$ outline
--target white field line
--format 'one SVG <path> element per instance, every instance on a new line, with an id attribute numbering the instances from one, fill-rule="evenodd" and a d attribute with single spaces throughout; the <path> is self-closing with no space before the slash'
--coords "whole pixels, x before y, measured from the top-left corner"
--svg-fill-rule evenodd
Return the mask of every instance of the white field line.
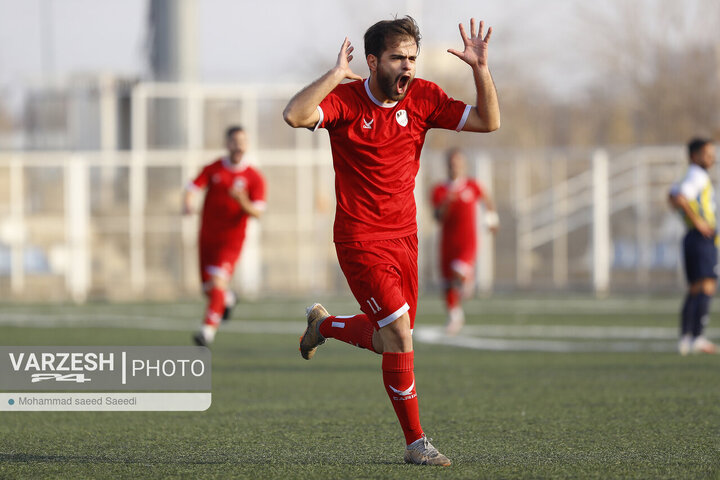
<path id="1" fill-rule="evenodd" d="M 413 335 L 417 342 L 492 351 L 595 352 L 673 351 L 676 347 L 677 329 L 664 327 L 585 326 L 567 325 L 469 325 L 464 328 L 460 335 L 451 338 L 445 335 L 441 326 L 417 327 Z M 2 312 L 0 316 L 0 326 L 40 328 L 122 328 L 164 331 L 193 332 L 200 322 L 194 319 L 180 319 L 170 320 L 164 317 L 111 314 L 38 314 Z M 300 335 L 306 326 L 305 321 L 257 321 L 235 320 L 221 326 L 222 331 L 236 333 Z M 720 336 L 720 329 L 708 329 L 708 337 L 715 338 Z"/>
<path id="2" fill-rule="evenodd" d="M 467 315 L 472 316 L 494 315 L 511 318 L 515 317 L 555 315 L 561 317 L 644 315 L 656 315 L 679 314 L 682 298 L 612 298 L 600 300 L 592 298 L 505 298 L 500 295 L 487 299 L 470 299 L 463 304 Z M 119 304 L 112 306 L 123 315 L 134 317 L 153 316 L 177 318 L 202 317 L 204 309 L 202 302 L 195 303 L 139 304 Z M 313 303 L 309 301 L 304 304 L 268 301 L 263 303 L 241 302 L 237 313 L 253 319 L 276 318 L 287 318 L 288 312 L 292 312 L 292 317 L 302 316 L 304 307 Z M 445 305 L 438 299 L 423 299 L 418 307 L 424 314 L 446 316 Z M 332 312 L 339 314 L 360 314 L 356 302 L 349 301 L 333 301 L 325 305 Z M 74 314 L 78 309 L 73 306 L 58 305 L 53 307 L 53 312 L 59 315 Z M 95 308 L 102 315 L 109 315 L 107 306 L 92 306 L 81 315 L 92 315 Z M 10 304 L 4 308 L 6 313 L 20 313 L 24 310 Z"/>
<path id="3" fill-rule="evenodd" d="M 488 299 L 474 299 L 464 302 L 463 306 L 467 315 L 499 315 L 511 317 L 545 315 L 555 315 L 563 317 L 572 316 L 597 316 L 637 314 L 652 315 L 665 315 L 669 313 L 679 314 L 683 298 L 613 298 L 600 300 L 592 298 L 571 298 L 565 299 L 551 298 L 541 299 L 523 298 L 517 299 L 511 298 L 493 297 Z M 445 314 L 445 308 L 443 303 L 438 301 L 426 301 L 421 305 L 423 313 Z"/>
<path id="4" fill-rule="evenodd" d="M 562 341 L 544 340 L 511 340 L 495 338 L 483 338 L 461 335 L 449 337 L 444 334 L 442 328 L 425 327 L 416 329 L 413 336 L 418 342 L 440 345 L 444 345 L 478 350 L 499 351 L 526 351 L 549 352 L 627 352 L 656 351 L 663 352 L 675 350 L 675 341 L 656 342 L 648 342 L 645 338 L 640 338 L 636 341 L 602 341 L 612 337 L 581 337 L 595 342 Z"/>
<path id="5" fill-rule="evenodd" d="M 180 319 L 170 320 L 163 317 L 110 314 L 89 314 L 85 315 L 53 314 L 0 313 L 0 325 L 5 326 L 44 328 L 53 328 L 57 327 L 70 328 L 95 327 L 100 328 L 122 328 L 168 331 L 194 331 L 201 323 L 195 319 Z M 265 322 L 236 320 L 221 326 L 221 330 L 238 333 L 296 334 L 301 335 L 307 323 L 303 321 L 287 322 Z"/>
<path id="6" fill-rule="evenodd" d="M 464 336 L 486 337 L 541 338 L 590 339 L 641 339 L 645 340 L 654 339 L 666 340 L 677 338 L 678 332 L 677 328 L 659 327 L 603 326 L 549 325 L 470 325 L 461 330 Z"/>

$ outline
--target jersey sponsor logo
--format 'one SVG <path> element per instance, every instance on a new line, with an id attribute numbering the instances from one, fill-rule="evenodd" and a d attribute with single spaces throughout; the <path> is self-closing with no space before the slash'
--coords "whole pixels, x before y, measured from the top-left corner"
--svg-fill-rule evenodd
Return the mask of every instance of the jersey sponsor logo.
<path id="1" fill-rule="evenodd" d="M 396 112 L 396 120 L 399 125 L 403 127 L 407 126 L 408 122 L 408 118 L 406 110 L 403 109 Z"/>
<path id="2" fill-rule="evenodd" d="M 374 119 L 366 120 L 363 117 L 363 124 L 362 128 L 365 129 L 372 129 L 372 125 L 374 121 Z"/>
<path id="3" fill-rule="evenodd" d="M 398 397 L 393 396 L 393 400 L 409 400 L 418 396 L 413 392 L 414 388 L 414 380 L 411 385 L 407 389 L 403 390 L 397 389 L 392 386 L 388 384 L 388 388 L 390 388 Z"/>
<path id="4" fill-rule="evenodd" d="M 233 184 L 233 188 L 239 190 L 245 190 L 247 186 L 247 181 L 243 178 L 237 178 L 234 182 Z"/>

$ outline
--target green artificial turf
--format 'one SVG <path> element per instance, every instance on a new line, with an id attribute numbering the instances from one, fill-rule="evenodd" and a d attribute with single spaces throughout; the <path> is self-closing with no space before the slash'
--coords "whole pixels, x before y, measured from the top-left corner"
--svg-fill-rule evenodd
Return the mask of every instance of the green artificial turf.
<path id="1" fill-rule="evenodd" d="M 680 356 L 673 352 L 565 353 L 479 350 L 416 342 L 416 382 L 423 426 L 433 443 L 455 463 L 448 468 L 405 465 L 402 460 L 404 441 L 381 381 L 380 356 L 333 340 L 321 347 L 313 361 L 302 360 L 296 348 L 299 333 L 241 333 L 242 316 L 239 312 L 213 346 L 213 404 L 206 412 L 0 412 L 0 478 L 234 478 L 271 479 L 412 478 L 611 478 L 666 479 L 720 478 L 720 356 Z M 186 345 L 203 305 L 191 303 L 184 305 L 90 305 L 86 306 L 12 305 L 2 309 L 3 315 L 34 315 L 65 322 L 60 325 L 0 326 L 2 345 Z M 664 312 L 655 301 L 617 303 L 585 300 L 563 310 L 562 299 L 529 307 L 507 300 L 477 301 L 468 305 L 469 325 L 603 325 L 675 327 L 674 302 L 666 301 Z M 246 315 L 270 324 L 302 320 L 300 303 L 257 302 L 243 307 Z M 442 324 L 442 310 L 435 301 L 427 301 L 418 318 L 417 325 Z M 146 322 L 145 328 L 117 328 L 124 317 Z M 176 322 L 178 328 L 151 329 L 158 321 Z M 108 316 L 113 328 L 100 327 L 91 322 Z M 92 326 L 72 326 L 72 319 L 86 318 Z M 338 302 L 335 308 L 350 308 L 351 303 Z"/>

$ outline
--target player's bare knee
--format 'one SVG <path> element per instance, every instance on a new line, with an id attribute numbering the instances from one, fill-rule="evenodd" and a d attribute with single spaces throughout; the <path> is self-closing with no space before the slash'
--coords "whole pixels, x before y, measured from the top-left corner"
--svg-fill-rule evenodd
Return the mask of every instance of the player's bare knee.
<path id="1" fill-rule="evenodd" d="M 379 331 L 377 330 L 373 332 L 372 342 L 373 350 L 378 354 L 382 354 L 384 351 L 384 343 L 381 335 Z"/>
<path id="2" fill-rule="evenodd" d="M 381 328 L 379 332 L 383 343 L 382 347 L 383 351 L 396 352 L 408 352 L 413 350 L 412 341 L 412 333 L 410 327 L 410 319 L 407 313 L 391 323 Z"/>
<path id="3" fill-rule="evenodd" d="M 211 277 L 210 282 L 212 288 L 216 288 L 222 290 L 226 290 L 228 286 L 228 281 L 225 277 L 215 275 Z"/>
<path id="4" fill-rule="evenodd" d="M 702 286 L 702 290 L 704 294 L 709 296 L 713 296 L 716 290 L 717 284 L 717 280 L 715 279 L 710 278 L 704 280 Z"/>

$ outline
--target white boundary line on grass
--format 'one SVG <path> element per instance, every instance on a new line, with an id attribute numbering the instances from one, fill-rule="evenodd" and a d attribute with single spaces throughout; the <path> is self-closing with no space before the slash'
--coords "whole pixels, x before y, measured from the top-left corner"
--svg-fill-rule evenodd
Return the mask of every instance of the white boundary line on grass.
<path id="1" fill-rule="evenodd" d="M 414 339 L 422 343 L 491 351 L 595 352 L 674 351 L 677 333 L 677 329 L 662 327 L 646 327 L 550 325 L 471 325 L 465 327 L 461 335 L 453 337 L 445 336 L 442 327 L 431 326 L 415 328 Z M 124 328 L 163 331 L 193 332 L 199 323 L 193 319 L 183 319 L 169 320 L 163 317 L 89 313 L 81 316 L 74 314 L 37 314 L 0 312 L 0 325 L 19 327 L 48 328 Z M 222 331 L 233 333 L 282 334 L 300 335 L 306 326 L 306 322 L 251 321 L 237 320 L 221 326 Z M 720 333 L 712 328 L 707 334 L 712 337 Z"/>
<path id="2" fill-rule="evenodd" d="M 101 328 L 138 329 L 145 330 L 191 332 L 198 328 L 200 322 L 196 319 L 178 319 L 170 320 L 164 317 L 131 315 L 105 314 L 43 314 L 11 313 L 5 312 L 0 314 L 0 326 L 43 328 L 61 327 L 66 328 Z M 220 326 L 223 331 L 235 333 L 286 334 L 295 334 L 300 335 L 306 326 L 306 322 L 299 321 L 289 322 L 270 321 L 266 322 L 237 320 Z"/>
<path id="3" fill-rule="evenodd" d="M 485 338 L 463 335 L 449 337 L 444 334 L 442 328 L 436 327 L 417 328 L 412 336 L 418 341 L 424 343 L 492 351 L 528 351 L 566 353 L 573 352 L 632 352 L 649 351 L 662 352 L 673 351 L 675 347 L 675 341 L 669 342 L 647 341 L 648 337 L 637 337 L 637 341 L 601 341 L 616 338 L 612 336 L 598 336 L 596 331 L 592 336 L 586 337 L 574 336 L 575 339 L 594 340 L 585 342 L 575 341 L 541 340 L 528 339 L 520 340 L 511 340 L 499 338 Z M 543 327 L 535 326 L 536 333 Z M 525 335 L 530 338 L 535 335 Z M 549 327 L 553 329 L 558 327 Z M 598 330 L 603 327 L 597 327 Z"/>

